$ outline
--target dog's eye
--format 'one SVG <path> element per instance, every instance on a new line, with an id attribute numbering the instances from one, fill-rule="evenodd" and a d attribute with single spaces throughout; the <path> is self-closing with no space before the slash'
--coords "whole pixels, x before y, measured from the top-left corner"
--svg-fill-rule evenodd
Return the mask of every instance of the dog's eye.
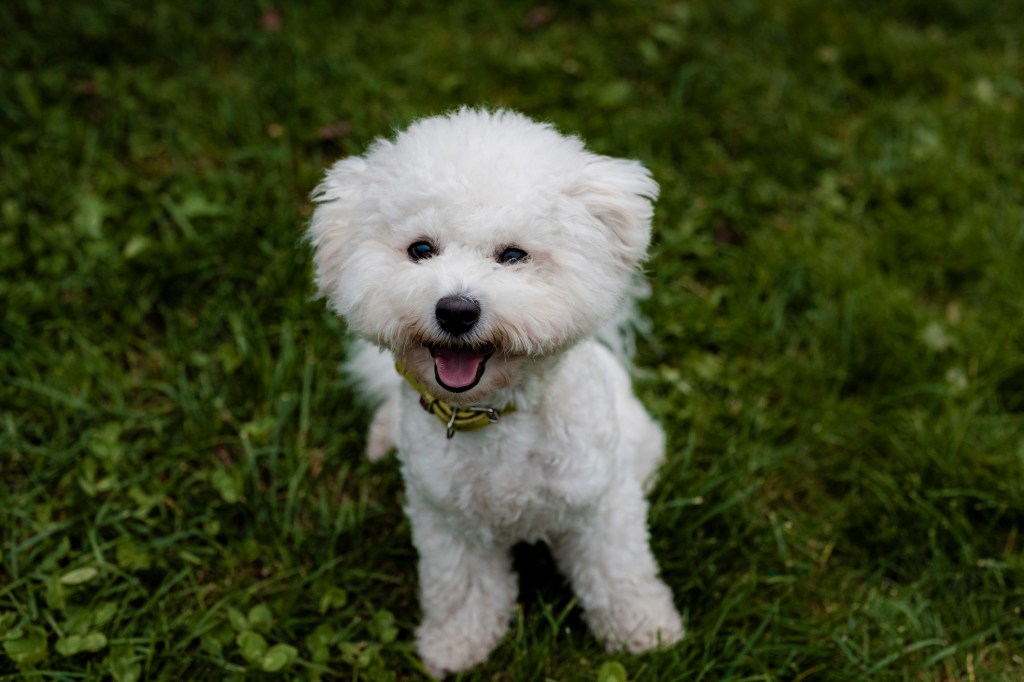
<path id="1" fill-rule="evenodd" d="M 499 253 L 497 259 L 499 263 L 506 264 L 512 264 L 522 262 L 528 258 L 528 254 L 521 249 L 514 247 L 507 247 Z"/>
<path id="2" fill-rule="evenodd" d="M 415 262 L 431 257 L 436 254 L 433 245 L 426 241 L 418 241 L 413 243 L 407 248 L 407 252 L 411 260 Z"/>

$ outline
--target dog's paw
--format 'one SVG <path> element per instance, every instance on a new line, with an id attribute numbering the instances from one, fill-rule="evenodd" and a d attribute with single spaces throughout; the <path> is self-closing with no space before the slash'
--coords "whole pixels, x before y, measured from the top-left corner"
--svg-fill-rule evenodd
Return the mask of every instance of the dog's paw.
<path id="1" fill-rule="evenodd" d="M 671 595 L 666 588 L 664 594 L 651 595 L 643 599 L 618 601 L 609 608 L 596 610 L 586 615 L 592 629 L 599 638 L 605 641 L 607 649 L 611 652 L 624 650 L 634 654 L 654 649 L 667 648 L 679 642 L 685 636 L 682 620 L 671 601 Z"/>
<path id="2" fill-rule="evenodd" d="M 436 678 L 441 679 L 447 674 L 465 671 L 484 661 L 493 648 L 498 644 L 507 630 L 507 625 L 496 628 L 479 627 L 462 630 L 457 628 L 444 626 L 436 629 L 422 624 L 417 632 L 417 650 L 427 672 Z"/>

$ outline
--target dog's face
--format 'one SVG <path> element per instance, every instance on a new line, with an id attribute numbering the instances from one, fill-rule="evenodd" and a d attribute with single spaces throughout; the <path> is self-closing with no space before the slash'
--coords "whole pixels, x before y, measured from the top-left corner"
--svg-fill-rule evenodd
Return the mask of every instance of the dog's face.
<path id="1" fill-rule="evenodd" d="M 310 229 L 319 288 L 353 331 L 390 349 L 422 386 L 437 396 L 459 405 L 485 401 L 488 392 L 510 385 L 539 358 L 548 357 L 594 331 L 615 312 L 632 275 L 647 251 L 655 184 L 641 164 L 591 154 L 577 141 L 513 113 L 463 110 L 449 116 L 421 120 L 391 142 L 379 140 L 364 157 L 345 159 L 331 168 L 314 195 L 318 204 Z"/>

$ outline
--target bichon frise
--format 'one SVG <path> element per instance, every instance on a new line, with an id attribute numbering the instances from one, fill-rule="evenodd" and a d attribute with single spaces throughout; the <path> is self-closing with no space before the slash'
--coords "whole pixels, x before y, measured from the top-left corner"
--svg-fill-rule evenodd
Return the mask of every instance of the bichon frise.
<path id="1" fill-rule="evenodd" d="M 589 628 L 613 650 L 641 651 L 678 642 L 684 629 L 648 545 L 646 487 L 663 457 L 664 435 L 634 395 L 624 363 L 594 336 L 615 317 L 646 254 L 657 185 L 641 163 L 591 154 L 580 141 L 511 111 L 464 110 L 418 121 L 391 140 L 377 140 L 363 157 L 346 158 L 330 168 L 313 195 L 317 205 L 309 228 L 318 288 L 354 333 L 388 352 L 365 345 L 348 364 L 369 391 L 383 399 L 370 427 L 367 452 L 376 459 L 395 446 L 404 477 L 413 544 L 417 547 L 423 620 L 416 633 L 418 651 L 427 670 L 435 675 L 465 670 L 482 661 L 506 634 L 518 591 L 509 550 L 518 541 L 545 541 L 582 604 Z"/>

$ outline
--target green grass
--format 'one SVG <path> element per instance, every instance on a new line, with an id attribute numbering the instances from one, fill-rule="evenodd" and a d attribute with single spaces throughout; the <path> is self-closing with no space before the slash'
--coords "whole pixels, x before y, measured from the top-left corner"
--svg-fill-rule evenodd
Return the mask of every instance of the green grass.
<path id="1" fill-rule="evenodd" d="M 670 457 L 652 499 L 653 546 L 689 625 L 689 638 L 671 651 L 639 657 L 606 654 L 581 624 L 570 595 L 543 556 L 524 559 L 530 584 L 508 639 L 468 680 L 597 680 L 621 663 L 630 680 L 1022 680 L 1024 664 L 1024 9 L 997 0 L 866 2 L 569 3 L 546 17 L 527 2 L 490 7 L 467 0 L 389 11 L 368 2 L 294 3 L 273 12 L 249 3 L 136 3 L 105 0 L 88 3 L 12 2 L 0 8 L 0 672 L 0 679 L 424 679 L 410 642 L 417 615 L 415 561 L 394 461 L 372 466 L 359 455 L 367 416 L 338 372 L 344 329 L 312 295 L 309 255 L 299 240 L 310 213 L 309 194 L 324 166 L 415 118 L 465 104 L 508 105 L 582 135 L 596 151 L 644 160 L 662 184 L 646 314 L 652 331 L 641 343 L 637 389 L 669 433 Z"/>

